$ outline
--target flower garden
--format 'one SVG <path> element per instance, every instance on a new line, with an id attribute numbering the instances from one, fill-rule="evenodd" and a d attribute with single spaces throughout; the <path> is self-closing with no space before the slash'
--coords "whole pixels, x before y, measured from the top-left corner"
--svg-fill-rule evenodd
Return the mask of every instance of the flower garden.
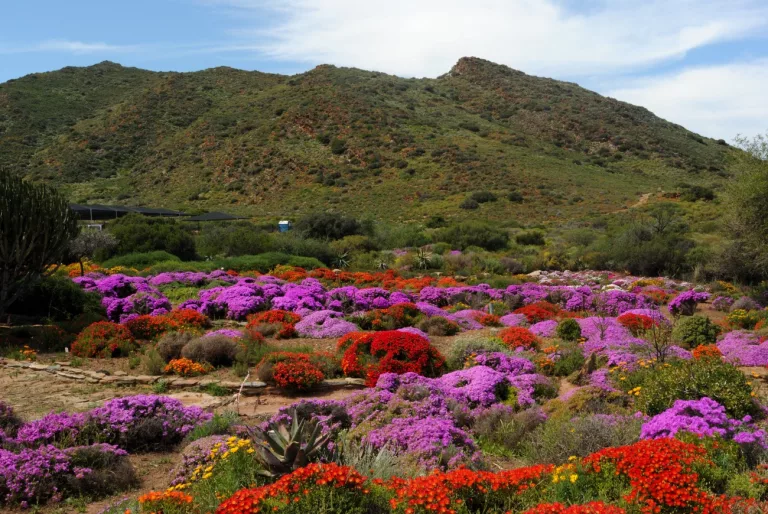
<path id="1" fill-rule="evenodd" d="M 507 284 L 466 283 L 454 277 L 402 276 L 395 272 L 359 273 L 279 267 L 267 274 L 228 271 L 143 273 L 90 266 L 84 277 L 74 272 L 72 282 L 99 298 L 105 317 L 91 322 L 47 327 L 38 338 L 20 344 L 7 361 L 67 359 L 98 371 L 124 361 L 154 379 L 141 394 L 120 395 L 92 408 L 23 420 L 18 406 L 0 400 L 0 509 L 52 508 L 74 497 L 98 503 L 104 514 L 312 512 L 329 513 L 517 513 L 534 514 L 755 513 L 768 511 L 768 310 L 745 291 L 728 284 L 697 285 L 668 279 L 635 277 L 605 272 L 552 272 L 510 277 Z M 209 412 L 165 395 L 164 384 L 179 378 L 209 377 L 211 382 L 257 380 L 285 400 L 282 408 L 253 417 L 238 416 L 233 404 Z M 162 453 L 174 462 L 171 475 L 147 484 L 131 457 Z M 361 386 L 329 400 L 318 393 L 331 379 L 356 379 Z"/>

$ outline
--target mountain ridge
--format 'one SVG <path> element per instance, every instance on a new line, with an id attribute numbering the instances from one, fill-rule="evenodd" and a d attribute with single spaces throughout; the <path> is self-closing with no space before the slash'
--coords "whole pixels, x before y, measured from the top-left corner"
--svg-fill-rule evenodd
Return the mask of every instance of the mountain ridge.
<path id="1" fill-rule="evenodd" d="M 727 176 L 727 145 L 701 136 L 658 117 L 646 109 L 603 96 L 569 82 L 532 76 L 479 58 L 465 56 L 445 74 L 434 79 L 403 78 L 365 70 L 324 65 L 290 76 L 220 67 L 193 72 L 153 72 L 106 61 L 90 66 L 29 75 L 0 85 L 0 166 L 32 179 L 57 183 L 74 202 L 139 204 L 197 210 L 220 208 L 259 217 L 284 216 L 329 209 L 393 220 L 424 219 L 432 214 L 505 220 L 511 218 L 544 222 L 609 212 L 635 202 L 638 195 L 692 181 L 717 188 Z M 487 189 L 502 197 L 513 190 L 526 198 L 522 204 L 501 201 L 472 210 L 458 209 L 466 194 Z"/>

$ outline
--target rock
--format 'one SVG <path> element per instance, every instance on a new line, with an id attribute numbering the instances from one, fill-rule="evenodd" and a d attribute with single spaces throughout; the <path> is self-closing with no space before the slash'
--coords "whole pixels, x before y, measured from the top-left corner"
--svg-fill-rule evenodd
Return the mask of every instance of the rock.
<path id="1" fill-rule="evenodd" d="M 168 384 L 170 387 L 175 388 L 194 387 L 198 385 L 199 381 L 194 379 L 178 379 Z"/>
<path id="2" fill-rule="evenodd" d="M 49 366 L 44 364 L 36 363 L 38 362 L 32 362 L 28 367 L 33 370 L 38 371 L 47 370 Z"/>
<path id="3" fill-rule="evenodd" d="M 228 381 L 223 381 L 219 383 L 219 385 L 225 388 L 236 390 L 240 388 L 240 382 Z"/>
<path id="4" fill-rule="evenodd" d="M 70 379 L 79 380 L 86 378 L 83 375 L 66 371 L 57 371 L 55 375 Z"/>
<path id="5" fill-rule="evenodd" d="M 113 375 L 119 377 L 123 376 L 127 376 L 128 374 L 127 372 L 118 370 L 113 373 Z"/>
<path id="6" fill-rule="evenodd" d="M 204 393 L 194 392 L 188 392 L 184 392 L 172 393 L 167 395 L 182 402 L 186 406 L 197 406 L 205 410 L 212 410 L 217 407 L 225 405 L 231 401 L 231 397 L 216 397 Z"/>
<path id="7" fill-rule="evenodd" d="M 134 377 L 137 383 L 151 384 L 155 382 L 160 378 L 156 376 L 142 375 L 139 376 Z"/>
<path id="8" fill-rule="evenodd" d="M 30 365 L 30 363 L 18 361 L 11 360 L 7 360 L 5 363 L 6 368 L 7 367 L 18 368 L 28 368 Z"/>
<path id="9" fill-rule="evenodd" d="M 61 370 L 61 366 L 56 364 L 55 364 L 47 367 L 46 371 L 51 372 L 56 372 L 60 370 Z"/>
<path id="10" fill-rule="evenodd" d="M 71 362 L 69 361 L 55 361 L 55 364 L 62 366 L 70 366 L 71 364 Z"/>
<path id="11" fill-rule="evenodd" d="M 85 370 L 82 370 L 81 373 L 86 376 L 94 379 L 99 380 L 107 376 L 103 373 Z"/>

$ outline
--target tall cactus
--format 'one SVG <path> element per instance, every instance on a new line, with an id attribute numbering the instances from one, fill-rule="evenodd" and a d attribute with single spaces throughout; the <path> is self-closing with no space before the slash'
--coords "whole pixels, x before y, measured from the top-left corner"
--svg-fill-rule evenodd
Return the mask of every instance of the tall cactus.
<path id="1" fill-rule="evenodd" d="M 50 266 L 59 263 L 67 249 L 69 241 L 78 234 L 76 214 L 70 209 L 65 199 L 55 190 L 48 186 L 29 183 L 6 171 L 0 171 L 0 321 L 2 321 L 7 308 L 28 287 L 48 272 Z"/>

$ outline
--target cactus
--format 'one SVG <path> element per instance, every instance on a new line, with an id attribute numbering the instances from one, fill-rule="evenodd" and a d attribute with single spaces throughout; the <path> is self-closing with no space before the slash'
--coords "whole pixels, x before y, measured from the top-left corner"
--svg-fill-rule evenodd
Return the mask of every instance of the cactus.
<path id="1" fill-rule="evenodd" d="M 76 214 L 70 209 L 65 199 L 52 188 L 45 185 L 32 184 L 9 172 L 3 170 L 0 174 L 0 320 L 4 315 L 6 308 L 39 278 L 51 272 L 50 267 L 59 263 L 66 252 L 70 240 L 77 235 L 78 231 Z"/>
<path id="2" fill-rule="evenodd" d="M 321 428 L 319 424 L 309 423 L 305 420 L 299 421 L 296 411 L 294 410 L 289 428 L 283 423 L 271 423 L 269 429 L 265 431 L 257 427 L 249 429 L 251 439 L 255 442 L 255 446 L 257 458 L 264 467 L 262 474 L 272 477 L 278 477 L 305 466 L 318 457 L 319 453 L 325 449 L 330 438 L 329 435 L 319 437 Z"/>

